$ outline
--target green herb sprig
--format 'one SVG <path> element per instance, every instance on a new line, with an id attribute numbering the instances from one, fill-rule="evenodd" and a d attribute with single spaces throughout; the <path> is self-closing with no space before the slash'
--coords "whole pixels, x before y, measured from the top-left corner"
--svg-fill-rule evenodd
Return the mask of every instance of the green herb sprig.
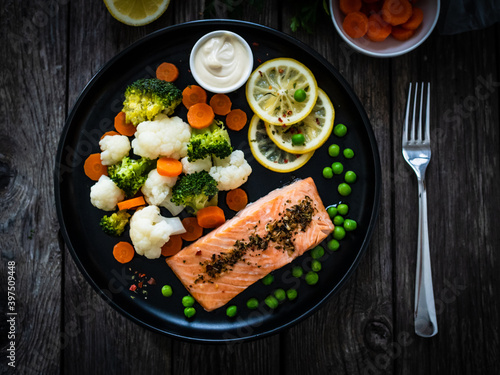
<path id="1" fill-rule="evenodd" d="M 286 7 L 293 7 L 293 15 L 290 20 L 290 27 L 293 32 L 297 32 L 301 29 L 309 33 L 313 33 L 315 27 L 319 22 L 319 18 L 325 15 L 329 15 L 328 5 L 326 0 L 311 0 L 306 4 L 301 0 L 286 0 Z M 242 17 L 243 13 L 243 5 L 249 6 L 253 8 L 258 12 L 262 12 L 266 0 L 205 0 L 204 18 L 215 18 L 226 17 L 238 19 Z"/>

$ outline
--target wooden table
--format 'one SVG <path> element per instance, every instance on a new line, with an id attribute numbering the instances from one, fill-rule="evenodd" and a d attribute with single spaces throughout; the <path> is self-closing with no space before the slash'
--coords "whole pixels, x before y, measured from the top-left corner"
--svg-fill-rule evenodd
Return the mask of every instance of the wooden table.
<path id="1" fill-rule="evenodd" d="M 99 68 L 122 49 L 151 32 L 167 26 L 203 18 L 204 0 L 173 1 L 164 16 L 146 27 L 130 28 L 113 19 L 100 1 L 49 0 L 45 3 L 34 1 L 4 2 L 1 15 L 0 160 L 0 249 L 2 373 L 14 373 L 7 363 L 9 324 L 7 314 L 8 265 L 15 261 L 16 322 L 15 327 L 16 373 L 43 374 L 359 374 L 497 374 L 499 370 L 500 265 L 498 251 L 500 232 L 495 226 L 500 213 L 499 26 L 452 36 L 432 35 L 420 48 L 404 56 L 391 59 L 373 59 L 354 52 L 341 40 L 327 16 L 313 34 L 290 31 L 291 11 L 280 1 L 269 1 L 261 13 L 246 4 L 243 19 L 276 28 L 309 44 L 337 68 L 357 93 L 371 120 L 380 151 L 383 179 L 380 215 L 370 247 L 349 282 L 320 311 L 294 327 L 268 338 L 235 345 L 206 345 L 185 343 L 151 332 L 131 322 L 107 305 L 85 281 L 64 245 L 55 212 L 53 184 L 54 155 L 66 117 L 82 89 Z M 408 83 L 412 81 L 430 81 L 432 85 L 432 160 L 428 171 L 429 229 L 439 334 L 431 339 L 414 335 L 412 321 L 417 237 L 417 181 L 401 155 L 401 127 Z"/>

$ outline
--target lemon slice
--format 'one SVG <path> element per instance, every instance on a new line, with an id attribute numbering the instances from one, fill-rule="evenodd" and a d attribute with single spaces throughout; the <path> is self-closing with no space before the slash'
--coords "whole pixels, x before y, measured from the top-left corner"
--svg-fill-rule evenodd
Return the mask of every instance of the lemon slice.
<path id="1" fill-rule="evenodd" d="M 265 167 L 275 172 L 285 173 L 295 171 L 307 163 L 314 153 L 314 151 L 303 154 L 293 154 L 278 148 L 268 136 L 266 131 L 264 122 L 255 114 L 250 122 L 248 136 L 250 148 L 253 155 L 258 162 Z"/>
<path id="2" fill-rule="evenodd" d="M 246 89 L 246 98 L 251 108 L 261 119 L 270 124 L 275 125 L 290 125 L 304 119 L 312 110 L 316 102 L 318 94 L 318 88 L 316 80 L 313 74 L 305 65 L 291 58 L 277 58 L 268 61 L 260 65 L 250 76 L 247 82 Z M 295 93 L 299 90 L 303 90 L 302 97 L 297 99 Z"/>
<path id="3" fill-rule="evenodd" d="M 125 24 L 133 26 L 140 26 L 148 24 L 152 22 L 162 15 L 166 10 L 171 0 L 103 0 L 108 10 L 115 19 Z"/>
<path id="4" fill-rule="evenodd" d="M 288 152 L 299 154 L 307 153 L 316 149 L 323 145 L 329 137 L 332 131 L 335 117 L 335 111 L 330 99 L 323 90 L 319 89 L 318 99 L 310 114 L 303 120 L 288 127 L 284 126 L 265 124 L 267 133 L 274 143 L 280 148 Z M 292 137 L 296 134 L 303 134 L 304 144 L 293 144 Z"/>

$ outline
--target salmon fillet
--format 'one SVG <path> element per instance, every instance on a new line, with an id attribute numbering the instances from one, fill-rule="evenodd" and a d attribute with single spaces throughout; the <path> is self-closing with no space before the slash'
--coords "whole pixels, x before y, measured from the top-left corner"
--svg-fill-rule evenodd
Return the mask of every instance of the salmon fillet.
<path id="1" fill-rule="evenodd" d="M 274 191 L 247 206 L 234 217 L 167 260 L 167 263 L 190 293 L 206 311 L 211 311 L 224 305 L 248 287 L 274 270 L 279 269 L 321 242 L 332 232 L 334 226 L 325 209 L 312 178 L 306 178 Z"/>

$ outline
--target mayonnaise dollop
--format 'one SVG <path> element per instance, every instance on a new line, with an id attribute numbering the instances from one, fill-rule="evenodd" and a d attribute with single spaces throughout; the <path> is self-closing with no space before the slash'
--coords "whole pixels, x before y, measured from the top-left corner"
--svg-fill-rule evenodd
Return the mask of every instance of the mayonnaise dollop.
<path id="1" fill-rule="evenodd" d="M 211 87 L 222 89 L 230 87 L 238 83 L 248 70 L 252 60 L 246 48 L 238 38 L 228 32 L 220 35 L 208 38 L 195 52 L 194 59 L 194 67 L 197 77 Z"/>

